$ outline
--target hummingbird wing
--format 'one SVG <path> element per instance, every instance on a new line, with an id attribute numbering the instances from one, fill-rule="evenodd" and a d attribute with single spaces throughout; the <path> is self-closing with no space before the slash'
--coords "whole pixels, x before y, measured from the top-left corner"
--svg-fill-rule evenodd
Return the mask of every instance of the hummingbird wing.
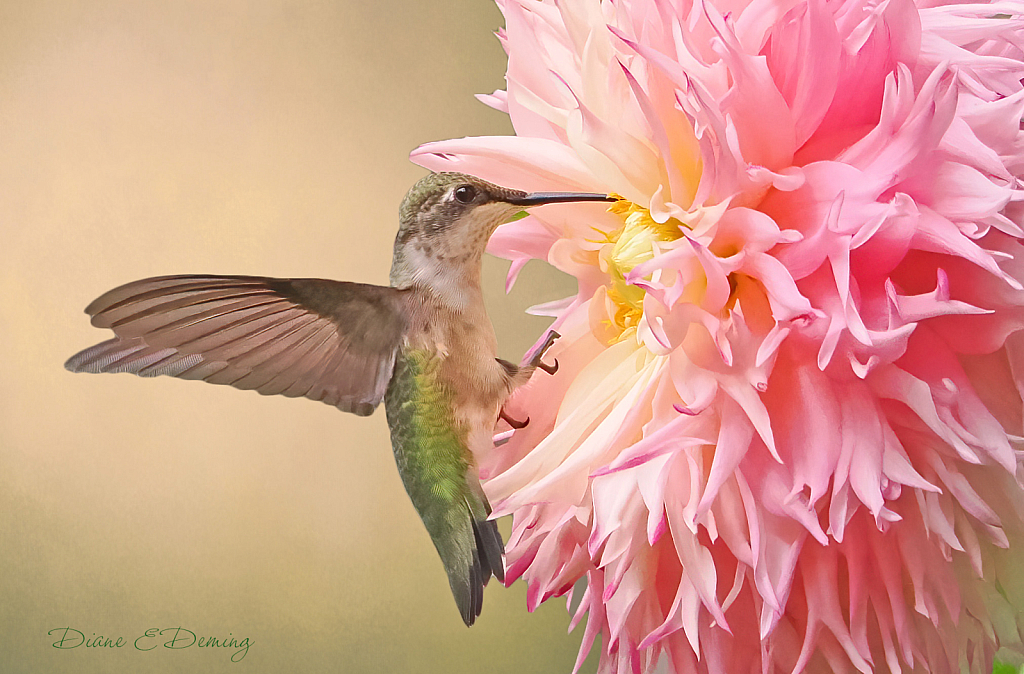
<path id="1" fill-rule="evenodd" d="M 255 390 L 264 395 L 304 396 L 362 416 L 371 414 L 384 396 L 406 326 L 407 292 L 389 287 L 316 279 L 281 279 L 259 276 L 167 276 L 141 280 L 115 288 L 92 302 L 86 310 L 95 326 L 112 329 L 116 337 L 78 353 L 64 364 L 72 372 L 128 372 L 142 376 L 166 375 Z"/>

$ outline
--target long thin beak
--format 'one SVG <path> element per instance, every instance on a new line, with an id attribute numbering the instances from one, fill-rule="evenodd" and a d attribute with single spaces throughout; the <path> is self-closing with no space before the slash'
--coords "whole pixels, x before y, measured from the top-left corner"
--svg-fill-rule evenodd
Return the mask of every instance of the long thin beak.
<path id="1" fill-rule="evenodd" d="M 587 193 L 538 192 L 526 194 L 524 197 L 513 197 L 506 200 L 513 205 L 528 207 L 553 203 L 578 202 L 590 201 L 609 202 L 617 201 L 617 199 L 607 194 Z"/>

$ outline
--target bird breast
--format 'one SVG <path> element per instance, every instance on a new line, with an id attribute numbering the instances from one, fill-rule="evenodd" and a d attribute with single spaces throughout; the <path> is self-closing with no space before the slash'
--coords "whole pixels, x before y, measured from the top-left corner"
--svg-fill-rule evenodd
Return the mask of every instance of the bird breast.
<path id="1" fill-rule="evenodd" d="M 441 361 L 438 370 L 439 384 L 450 390 L 458 422 L 471 429 L 485 429 L 488 439 L 493 429 L 501 406 L 509 393 L 509 382 L 507 373 L 496 361 L 497 350 L 496 337 L 481 303 L 462 311 L 454 311 L 425 297 L 424 308 L 413 321 L 408 339 L 408 347 L 435 353 Z"/>

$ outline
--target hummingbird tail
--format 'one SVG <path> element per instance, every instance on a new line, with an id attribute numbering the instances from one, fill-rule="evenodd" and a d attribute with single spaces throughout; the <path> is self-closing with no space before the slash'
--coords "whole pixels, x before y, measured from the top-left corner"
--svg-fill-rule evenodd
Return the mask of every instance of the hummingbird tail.
<path id="1" fill-rule="evenodd" d="M 503 557 L 504 551 L 503 542 L 495 521 L 486 520 L 474 520 L 473 527 L 477 550 L 480 561 L 483 579 L 483 583 L 486 584 L 491 575 L 497 578 L 499 582 L 504 582 L 504 572 Z"/>
<path id="2" fill-rule="evenodd" d="M 467 527 L 446 545 L 435 538 L 435 543 L 441 556 L 457 606 L 466 625 L 470 627 L 481 613 L 484 589 L 492 576 L 504 582 L 503 543 L 496 522 L 487 519 L 490 510 L 485 499 L 470 493 L 465 501 Z"/>

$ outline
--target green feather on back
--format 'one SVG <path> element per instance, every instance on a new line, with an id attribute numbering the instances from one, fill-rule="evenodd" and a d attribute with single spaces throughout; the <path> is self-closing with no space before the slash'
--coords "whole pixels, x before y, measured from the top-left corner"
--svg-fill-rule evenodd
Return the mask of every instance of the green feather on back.
<path id="1" fill-rule="evenodd" d="M 385 397 L 386 410 L 397 464 L 406 489 L 437 549 L 449 578 L 450 586 L 464 620 L 469 626 L 481 612 L 483 589 L 492 574 L 503 580 L 503 545 L 495 523 L 486 519 L 490 511 L 482 492 L 466 481 L 472 457 L 467 445 L 468 429 L 456 425 L 451 392 L 437 374 L 443 360 L 435 354 L 417 349 L 398 354 L 393 376 Z"/>

